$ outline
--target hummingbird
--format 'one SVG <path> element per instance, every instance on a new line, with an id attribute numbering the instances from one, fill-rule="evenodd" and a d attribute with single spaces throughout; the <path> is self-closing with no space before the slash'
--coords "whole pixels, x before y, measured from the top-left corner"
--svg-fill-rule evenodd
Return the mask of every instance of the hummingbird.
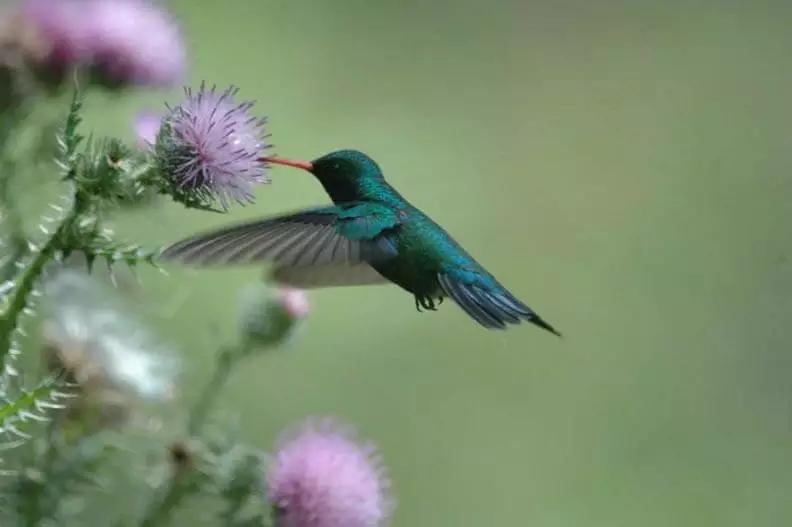
<path id="1" fill-rule="evenodd" d="M 221 266 L 268 262 L 272 264 L 271 278 L 278 283 L 307 289 L 320 287 L 373 284 L 392 282 L 413 295 L 416 309 L 436 310 L 445 297 L 449 297 L 476 322 L 488 329 L 504 329 L 508 325 L 527 321 L 559 336 L 559 332 L 513 295 L 465 250 L 439 225 L 407 200 L 386 181 L 378 164 L 364 153 L 354 150 L 339 150 L 307 162 L 272 156 L 260 158 L 264 162 L 298 168 L 314 174 L 334 204 L 233 226 L 187 238 L 166 248 L 162 254 L 162 259 L 200 266 Z"/>

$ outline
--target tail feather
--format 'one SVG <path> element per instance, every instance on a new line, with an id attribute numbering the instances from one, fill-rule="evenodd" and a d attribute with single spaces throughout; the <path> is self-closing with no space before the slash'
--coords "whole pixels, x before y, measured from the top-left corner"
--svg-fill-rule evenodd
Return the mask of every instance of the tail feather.
<path id="1" fill-rule="evenodd" d="M 442 289 L 449 296 L 470 316 L 483 326 L 490 329 L 503 329 L 509 324 L 518 324 L 522 319 L 530 322 L 560 337 L 560 333 L 530 308 L 516 298 L 506 290 L 500 287 L 494 290 L 479 285 L 466 283 L 455 279 L 444 273 L 439 273 L 438 279 Z"/>
<path id="2" fill-rule="evenodd" d="M 556 335 L 560 337 L 561 333 L 544 320 L 534 311 L 515 297 L 503 288 L 499 293 L 489 293 L 494 297 L 500 301 L 504 307 L 512 310 L 519 314 L 520 317 Z"/>
<path id="3" fill-rule="evenodd" d="M 439 280 L 442 288 L 469 316 L 488 329 L 505 329 L 505 323 L 482 307 L 471 292 L 462 284 L 448 278 L 447 275 L 439 274 Z"/>

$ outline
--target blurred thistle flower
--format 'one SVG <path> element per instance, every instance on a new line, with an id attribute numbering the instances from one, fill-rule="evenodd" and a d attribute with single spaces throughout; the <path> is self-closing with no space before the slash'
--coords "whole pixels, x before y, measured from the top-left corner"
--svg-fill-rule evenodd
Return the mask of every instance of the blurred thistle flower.
<path id="1" fill-rule="evenodd" d="M 253 201 L 252 187 L 258 183 L 267 183 L 266 166 L 260 159 L 265 149 L 271 147 L 264 140 L 264 119 L 255 117 L 251 114 L 252 102 L 237 103 L 234 99 L 238 90 L 232 87 L 220 92 L 213 88 L 207 90 L 203 84 L 197 92 L 185 88 L 185 98 L 179 106 L 169 109 L 169 115 L 165 117 L 157 140 L 156 151 L 162 176 L 168 180 L 170 191 L 174 198 L 187 204 L 208 207 L 214 202 L 219 202 L 223 209 L 228 209 L 229 200 L 244 203 Z"/>
<path id="2" fill-rule="evenodd" d="M 107 300 L 105 291 L 87 274 L 67 270 L 59 272 L 46 288 L 49 307 L 43 328 L 43 338 L 48 354 L 48 364 L 53 369 L 63 369 L 77 386 L 81 396 L 81 403 L 99 408 L 102 413 L 118 414 L 123 422 L 128 407 L 133 400 L 165 401 L 174 397 L 177 362 L 171 351 L 159 343 L 149 332 Z"/>
<path id="3" fill-rule="evenodd" d="M 147 111 L 139 113 L 135 120 L 134 127 L 139 143 L 145 147 L 152 147 L 156 142 L 157 136 L 162 123 L 162 117 L 154 112 Z"/>
<path id="4" fill-rule="evenodd" d="M 85 9 L 88 5 L 87 0 L 26 0 L 20 3 L 16 12 L 10 11 L 6 14 L 36 34 L 37 50 L 27 58 L 49 69 L 49 73 L 62 74 L 85 61 L 89 54 L 88 17 Z"/>
<path id="5" fill-rule="evenodd" d="M 179 28 L 169 14 L 159 6 L 147 0 L 87 0 L 85 17 L 89 42 L 91 43 L 90 58 L 92 69 L 110 83 L 168 87 L 181 83 L 186 67 L 186 51 Z"/>
<path id="6" fill-rule="evenodd" d="M 161 87 L 174 86 L 182 80 L 185 71 L 186 51 L 178 26 L 164 9 L 149 0 L 22 0 L 16 10 L 9 10 L 7 15 L 33 30 L 37 37 L 37 53 L 28 57 L 44 72 L 58 79 L 78 67 L 84 67 L 101 82 L 114 86 L 127 85 L 141 85 Z"/>
<path id="7" fill-rule="evenodd" d="M 318 420 L 309 420 L 280 439 L 267 471 L 268 499 L 275 510 L 275 527 L 384 527 L 389 521 L 395 503 L 389 493 L 390 484 L 381 460 L 372 443 L 360 444 L 352 431 L 339 425 L 332 419 L 325 418 Z"/>
<path id="8" fill-rule="evenodd" d="M 243 290 L 240 313 L 240 322 L 241 330 L 247 349 L 264 348 L 276 345 L 283 342 L 291 336 L 300 323 L 310 313 L 310 304 L 304 290 L 285 287 L 273 289 L 263 284 L 254 284 Z"/>

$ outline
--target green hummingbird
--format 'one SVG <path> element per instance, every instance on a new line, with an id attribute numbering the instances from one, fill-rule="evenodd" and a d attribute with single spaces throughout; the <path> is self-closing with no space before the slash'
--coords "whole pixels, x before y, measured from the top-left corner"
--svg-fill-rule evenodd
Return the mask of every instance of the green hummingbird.
<path id="1" fill-rule="evenodd" d="M 526 320 L 559 336 L 558 332 L 530 308 L 516 298 L 462 248 L 447 232 L 387 183 L 378 164 L 365 154 L 354 150 L 339 150 L 310 162 L 265 156 L 261 161 L 299 168 L 313 173 L 335 204 L 234 226 L 188 238 L 166 248 L 162 255 L 163 259 L 201 266 L 242 264 L 269 262 L 273 264 L 272 277 L 276 282 L 306 289 L 328 286 L 374 284 L 391 281 L 414 295 L 416 309 L 435 310 L 446 296 L 450 297 L 472 318 L 486 328 L 499 329 Z"/>

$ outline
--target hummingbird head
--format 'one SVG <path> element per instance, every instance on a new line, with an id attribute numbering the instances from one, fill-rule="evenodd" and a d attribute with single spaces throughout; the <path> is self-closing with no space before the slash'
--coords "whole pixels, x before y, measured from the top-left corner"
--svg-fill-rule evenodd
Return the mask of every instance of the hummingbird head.
<path id="1" fill-rule="evenodd" d="M 354 150 L 339 150 L 325 155 L 310 162 L 289 160 L 277 157 L 264 157 L 262 161 L 300 168 L 312 173 L 324 187 L 326 191 L 335 202 L 353 201 L 361 199 L 372 182 L 384 179 L 381 170 L 375 161 L 362 152 Z"/>

